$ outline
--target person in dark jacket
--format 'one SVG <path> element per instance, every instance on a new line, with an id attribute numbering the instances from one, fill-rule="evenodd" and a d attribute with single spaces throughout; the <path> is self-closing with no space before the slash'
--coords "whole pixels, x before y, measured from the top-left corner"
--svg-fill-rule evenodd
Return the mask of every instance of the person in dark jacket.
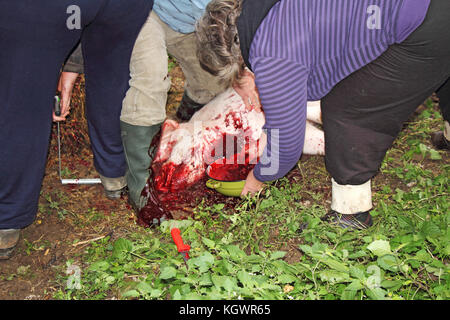
<path id="1" fill-rule="evenodd" d="M 139 211 L 147 203 L 147 198 L 142 196 L 142 192 L 150 175 L 149 169 L 154 155 L 149 150 L 153 138 L 159 132 L 162 123 L 166 118 L 166 109 L 167 97 L 171 82 L 168 72 L 168 54 L 175 58 L 183 72 L 185 80 L 185 90 L 176 114 L 180 120 L 187 121 L 208 102 L 226 89 L 220 82 L 218 77 L 214 77 L 201 68 L 196 53 L 195 23 L 202 14 L 209 0 L 181 0 L 175 1 L 155 0 L 154 6 L 136 41 L 130 64 L 130 87 L 123 102 L 120 120 L 123 146 L 127 163 L 125 178 L 106 179 L 101 176 L 102 182 L 106 190 L 111 189 L 110 184 L 117 186 L 115 194 L 120 195 L 118 188 L 127 185 L 128 199 L 135 211 Z M 64 111 L 69 109 L 69 102 L 73 86 L 79 73 L 83 73 L 83 60 L 82 51 L 79 47 L 69 59 L 64 67 L 60 82 L 62 89 L 61 97 Z M 88 118 L 90 122 L 95 121 Z"/>
<path id="2" fill-rule="evenodd" d="M 98 119 L 97 126 L 89 126 L 91 136 L 99 136 L 98 143 L 109 150 L 110 157 L 97 159 L 107 171 L 100 173 L 108 178 L 123 175 L 126 166 L 121 143 L 119 118 L 123 99 L 128 88 L 130 56 L 137 36 L 153 5 L 153 0 L 24 0 L 18 1 L 0 0 L 0 143 L 2 150 L 0 157 L 0 259 L 10 258 L 19 238 L 20 230 L 31 224 L 35 219 L 40 191 L 45 169 L 52 119 L 53 99 L 61 67 L 80 39 L 86 56 L 86 89 L 87 109 L 90 117 Z M 115 163 L 111 167 L 107 162 Z M 95 105 L 95 109 L 88 106 Z M 120 142 L 115 144 L 109 141 Z"/>
<path id="3" fill-rule="evenodd" d="M 253 71 L 265 114 L 268 143 L 263 156 L 247 178 L 243 194 L 260 190 L 264 182 L 282 178 L 299 160 L 303 147 L 306 117 L 306 101 L 321 100 L 323 124 L 325 135 L 325 157 L 326 167 L 332 178 L 332 197 L 331 210 L 324 219 L 344 227 L 364 229 L 372 225 L 370 211 L 372 207 L 371 180 L 378 171 L 385 154 L 406 121 L 416 108 L 435 91 L 440 98 L 446 128 L 450 119 L 449 83 L 450 71 L 450 2 L 446 0 L 395 0 L 345 0 L 339 1 L 317 0 L 214 0 L 207 6 L 205 15 L 199 22 L 197 30 L 200 63 L 207 70 L 226 79 L 237 78 L 245 65 Z M 445 134 L 439 134 L 435 140 L 449 141 L 448 128 Z M 230 68 L 236 70 L 234 77 L 228 77 Z"/>

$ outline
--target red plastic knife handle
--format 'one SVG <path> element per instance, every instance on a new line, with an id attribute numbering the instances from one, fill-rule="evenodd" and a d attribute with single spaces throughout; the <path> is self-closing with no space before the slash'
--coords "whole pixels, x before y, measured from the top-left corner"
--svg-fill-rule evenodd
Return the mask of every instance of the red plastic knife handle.
<path id="1" fill-rule="evenodd" d="M 181 233 L 179 229 L 177 228 L 173 228 L 172 230 L 171 228 L 171 233 L 173 240 L 177 247 L 178 252 L 185 252 L 187 253 L 190 249 L 191 248 L 190 245 L 184 244 L 183 240 L 180 233 Z"/>

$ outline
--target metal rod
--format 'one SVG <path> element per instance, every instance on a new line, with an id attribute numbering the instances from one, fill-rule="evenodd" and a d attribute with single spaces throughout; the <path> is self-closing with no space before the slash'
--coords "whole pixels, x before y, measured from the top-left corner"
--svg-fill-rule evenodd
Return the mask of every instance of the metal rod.
<path id="1" fill-rule="evenodd" d="M 80 185 L 81 184 L 100 184 L 101 182 L 102 181 L 98 178 L 93 178 L 91 179 L 87 178 L 85 179 L 61 179 L 61 183 L 64 184 L 76 184 Z"/>
<path id="2" fill-rule="evenodd" d="M 61 153 L 60 130 L 60 124 L 58 120 L 57 125 L 57 133 L 58 151 L 58 168 L 59 176 L 60 180 L 62 180 L 61 173 Z"/>
<path id="3" fill-rule="evenodd" d="M 61 168 L 61 147 L 60 128 L 60 124 L 58 120 L 57 125 L 57 131 L 58 153 L 58 171 L 60 180 L 63 185 L 68 184 L 74 184 L 78 185 L 85 184 L 102 184 L 101 179 L 97 178 L 74 179 L 62 179 Z M 55 97 L 55 109 L 61 110 L 59 108 L 59 101 L 60 103 L 59 97 Z M 56 104 L 58 104 L 57 108 L 56 109 Z"/>

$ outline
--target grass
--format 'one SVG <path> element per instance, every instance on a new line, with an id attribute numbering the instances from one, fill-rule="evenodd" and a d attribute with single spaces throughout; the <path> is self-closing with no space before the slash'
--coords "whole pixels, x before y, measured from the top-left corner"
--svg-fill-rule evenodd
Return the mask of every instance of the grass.
<path id="1" fill-rule="evenodd" d="M 442 119 L 430 99 L 425 110 L 403 130 L 384 160 L 379 177 L 374 180 L 374 226 L 367 231 L 352 231 L 339 229 L 322 222 L 320 218 L 327 212 L 328 206 L 323 192 L 314 192 L 314 187 L 329 183 L 329 178 L 323 168 L 313 174 L 299 162 L 302 179 L 282 179 L 272 184 L 255 197 L 244 199 L 236 208 L 229 210 L 219 203 L 212 206 L 199 205 L 192 219 L 180 221 L 168 221 L 153 229 L 144 229 L 113 241 L 108 237 L 92 242 L 83 252 L 69 260 L 57 280 L 60 289 L 53 296 L 57 299 L 275 299 L 337 300 L 387 299 L 400 300 L 433 299 L 450 299 L 450 276 L 448 261 L 450 253 L 449 163 L 442 160 L 444 154 L 431 148 L 428 141 L 430 132 L 439 127 Z M 181 228 L 183 239 L 192 246 L 187 266 L 171 241 L 170 229 L 175 226 Z M 49 209 L 59 212 L 59 205 L 49 198 Z M 95 210 L 90 213 L 96 217 Z"/>

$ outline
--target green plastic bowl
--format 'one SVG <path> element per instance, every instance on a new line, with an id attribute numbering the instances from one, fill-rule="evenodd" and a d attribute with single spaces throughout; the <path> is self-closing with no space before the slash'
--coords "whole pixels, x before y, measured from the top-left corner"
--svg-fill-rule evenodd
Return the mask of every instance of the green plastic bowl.
<path id="1" fill-rule="evenodd" d="M 220 181 L 210 178 L 206 183 L 206 187 L 213 189 L 222 194 L 226 196 L 240 197 L 240 196 L 245 184 L 245 180 L 235 181 L 230 182 L 226 181 Z"/>
<path id="2" fill-rule="evenodd" d="M 206 185 L 208 188 L 213 189 L 222 194 L 226 196 L 239 197 L 240 197 L 242 191 L 244 187 L 246 181 L 244 180 L 228 181 L 223 181 L 212 178 L 209 174 L 210 169 L 210 165 L 209 165 L 206 170 L 206 174 L 209 179 L 207 180 Z M 219 159 L 218 161 L 222 160 L 223 159 Z"/>

